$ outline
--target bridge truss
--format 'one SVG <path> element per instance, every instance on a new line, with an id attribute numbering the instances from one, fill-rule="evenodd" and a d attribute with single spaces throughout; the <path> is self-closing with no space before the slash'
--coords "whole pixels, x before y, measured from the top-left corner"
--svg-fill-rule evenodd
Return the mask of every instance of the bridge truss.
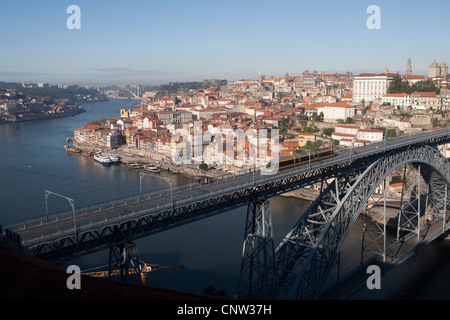
<path id="1" fill-rule="evenodd" d="M 420 203 L 420 194 L 421 179 L 414 185 L 411 200 L 401 206 L 398 217 L 398 242 L 401 234 L 411 232 L 416 235 L 418 241 L 422 241 L 420 229 L 426 218 L 425 209 L 429 208 L 428 213 L 433 212 L 435 219 L 442 220 L 442 228 L 435 234 L 440 234 L 447 229 L 447 189 L 450 182 L 450 166 L 448 161 L 437 149 L 426 146 L 418 146 L 390 153 L 374 162 L 357 170 L 341 172 L 328 184 L 324 188 L 320 195 L 303 215 L 278 247 L 274 256 L 272 279 L 265 285 L 269 297 L 280 299 L 317 299 L 327 288 L 327 281 L 332 271 L 338 268 L 340 250 L 347 235 L 359 215 L 367 205 L 369 198 L 394 170 L 407 165 L 417 168 L 418 176 L 427 184 L 426 197 L 426 207 Z M 386 246 L 386 229 L 379 229 L 379 234 L 384 241 L 379 254 L 385 263 L 389 250 Z M 406 190 L 402 190 L 402 195 L 406 195 Z"/>

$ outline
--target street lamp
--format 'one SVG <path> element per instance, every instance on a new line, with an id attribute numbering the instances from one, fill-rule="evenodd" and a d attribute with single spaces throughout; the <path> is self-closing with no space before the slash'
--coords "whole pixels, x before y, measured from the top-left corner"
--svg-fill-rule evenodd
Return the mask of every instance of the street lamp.
<path id="1" fill-rule="evenodd" d="M 76 222 L 75 217 L 74 200 L 70 198 L 53 192 L 46 190 L 45 191 L 45 197 L 46 213 L 46 217 L 48 221 L 48 196 L 50 195 L 54 195 L 62 198 L 67 200 L 71 206 L 72 210 L 73 220 L 74 228 L 74 232 L 76 236 Z"/>
<path id="2" fill-rule="evenodd" d="M 309 171 L 311 171 L 311 150 L 308 150 L 309 164 Z"/>
<path id="3" fill-rule="evenodd" d="M 171 192 L 171 199 L 172 211 L 174 207 L 173 198 L 173 187 L 171 179 L 164 177 L 163 177 L 156 175 L 149 174 L 141 172 L 140 172 L 139 178 L 140 176 L 140 197 L 142 197 L 142 181 L 144 176 L 151 176 L 165 180 L 170 186 Z"/>

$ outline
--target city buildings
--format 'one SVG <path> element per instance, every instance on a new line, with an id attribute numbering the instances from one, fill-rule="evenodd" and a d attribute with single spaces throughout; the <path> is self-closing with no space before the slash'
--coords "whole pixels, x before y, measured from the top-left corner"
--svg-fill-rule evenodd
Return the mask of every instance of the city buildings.
<path id="1" fill-rule="evenodd" d="M 265 76 L 261 73 L 256 80 L 242 80 L 229 82 L 220 86 L 186 91 L 169 96 L 157 92 L 146 94 L 139 107 L 128 110 L 124 108 L 118 116 L 97 127 L 87 126 L 75 130 L 75 138 L 77 142 L 107 147 L 126 147 L 129 152 L 139 152 L 169 161 L 179 160 L 184 163 L 206 163 L 213 166 L 227 165 L 247 169 L 256 164 L 261 166 L 276 153 L 270 137 L 265 137 L 267 150 L 254 151 L 262 144 L 251 132 L 279 132 L 278 155 L 289 155 L 300 151 L 302 147 L 315 148 L 333 144 L 333 140 L 338 140 L 341 147 L 353 147 L 383 140 L 387 127 L 399 134 L 431 128 L 431 123 L 442 123 L 446 120 L 437 111 L 449 109 L 449 90 L 442 86 L 440 92 L 389 93 L 389 84 L 397 74 L 390 73 L 386 68 L 380 73 L 363 73 L 356 75 L 306 71 L 296 76 Z M 410 84 L 430 80 L 441 85 L 446 83 L 439 80 L 447 70 L 444 64 L 438 65 L 439 72 L 433 69 L 434 77 L 413 74 L 411 59 L 407 60 L 406 73 L 398 75 Z M 238 142 L 236 132 L 245 132 L 246 140 Z M 5 104 L 0 103 L 0 108 L 8 109 Z"/>

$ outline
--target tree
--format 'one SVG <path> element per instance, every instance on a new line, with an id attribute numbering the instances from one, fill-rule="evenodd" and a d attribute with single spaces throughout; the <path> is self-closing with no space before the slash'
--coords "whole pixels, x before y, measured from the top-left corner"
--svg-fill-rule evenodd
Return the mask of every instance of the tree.
<path id="1" fill-rule="evenodd" d="M 410 88 L 409 83 L 406 79 L 405 82 L 399 74 L 395 75 L 397 76 L 394 76 L 392 81 L 390 82 L 388 90 L 389 93 L 401 93 L 405 92 L 410 93 Z"/>
<path id="2" fill-rule="evenodd" d="M 348 117 L 345 122 L 345 123 L 350 124 L 354 123 L 354 121 L 352 117 Z"/>
<path id="3" fill-rule="evenodd" d="M 421 81 L 416 82 L 411 85 L 407 80 L 403 80 L 398 73 L 389 84 L 388 93 L 408 93 L 410 94 L 414 92 L 435 92 L 439 94 L 440 90 L 433 81 L 429 80 Z"/>
<path id="4" fill-rule="evenodd" d="M 425 80 L 427 81 L 419 81 L 413 84 L 410 89 L 411 89 L 409 93 L 418 92 L 436 92 L 438 95 L 440 92 L 440 88 L 438 88 L 434 82 L 429 80 Z"/>
<path id="5" fill-rule="evenodd" d="M 207 170 L 208 169 L 208 165 L 206 163 L 203 163 L 199 164 L 199 169 L 203 170 Z"/>
<path id="6" fill-rule="evenodd" d="M 324 128 L 322 131 L 324 135 L 329 136 L 331 136 L 335 131 L 335 129 L 333 128 Z"/>
<path id="7" fill-rule="evenodd" d="M 386 133 L 386 137 L 389 138 L 391 138 L 397 136 L 395 129 L 388 129 Z"/>

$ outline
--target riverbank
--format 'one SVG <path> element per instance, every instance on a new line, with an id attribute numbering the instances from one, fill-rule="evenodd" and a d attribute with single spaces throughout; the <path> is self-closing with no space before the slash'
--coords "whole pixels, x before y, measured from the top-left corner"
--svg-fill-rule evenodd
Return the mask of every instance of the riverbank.
<path id="1" fill-rule="evenodd" d="M 61 112 L 53 114 L 44 114 L 26 115 L 26 114 L 21 117 L 17 117 L 3 118 L 0 119 L 0 124 L 3 124 L 21 122 L 34 121 L 41 120 L 56 119 L 68 117 L 75 116 L 86 111 L 85 109 L 81 108 L 77 109 L 77 110 Z"/>
<path id="2" fill-rule="evenodd" d="M 281 195 L 281 196 L 286 197 L 290 197 L 308 201 L 313 202 L 318 197 L 320 193 L 317 191 L 312 189 L 306 188 L 303 188 L 296 190 L 282 194 Z"/>
<path id="3" fill-rule="evenodd" d="M 131 164 L 151 165 L 167 171 L 171 173 L 181 174 L 191 178 L 212 179 L 217 180 L 234 175 L 217 168 L 209 168 L 205 170 L 200 169 L 197 164 L 187 164 L 177 165 L 169 162 L 169 159 L 164 155 L 154 152 L 130 148 L 123 146 L 112 150 L 108 148 L 93 147 L 89 145 L 84 145 L 74 141 L 74 147 L 81 150 L 80 154 L 85 151 L 92 152 L 100 152 L 107 156 L 116 156 L 120 157 L 122 163 L 126 165 Z"/>

